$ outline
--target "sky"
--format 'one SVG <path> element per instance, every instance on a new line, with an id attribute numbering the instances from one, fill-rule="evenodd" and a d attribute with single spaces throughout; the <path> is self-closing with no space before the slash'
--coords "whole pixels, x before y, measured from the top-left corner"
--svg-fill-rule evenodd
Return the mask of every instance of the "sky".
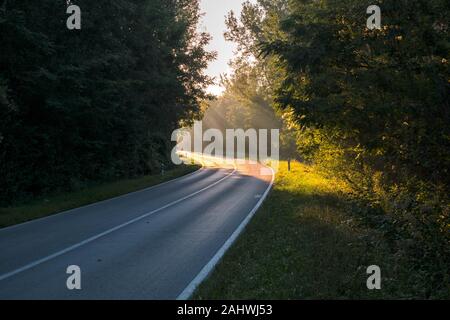
<path id="1" fill-rule="evenodd" d="M 209 64 L 206 74 L 216 78 L 217 84 L 209 87 L 208 91 L 213 94 L 218 95 L 224 91 L 224 89 L 218 85 L 220 78 L 220 74 L 229 73 L 230 69 L 227 63 L 233 58 L 236 47 L 232 42 L 225 41 L 223 34 L 226 30 L 225 17 L 232 9 L 239 17 L 241 10 L 242 4 L 245 0 L 201 0 L 201 10 L 204 14 L 200 28 L 200 30 L 209 32 L 213 38 L 208 48 L 209 51 L 216 51 L 218 55 L 217 59 Z"/>

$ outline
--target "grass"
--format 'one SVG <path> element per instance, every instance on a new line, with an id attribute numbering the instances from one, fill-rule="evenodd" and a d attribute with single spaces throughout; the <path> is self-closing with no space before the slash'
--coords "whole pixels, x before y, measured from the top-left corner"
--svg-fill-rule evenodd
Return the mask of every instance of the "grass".
<path id="1" fill-rule="evenodd" d="M 34 201 L 12 207 L 0 208 L 0 228 L 6 227 L 57 213 L 97 202 L 139 190 L 171 180 L 197 170 L 200 167 L 192 165 L 193 166 L 180 166 L 168 171 L 163 175 L 154 175 L 102 184 L 93 186 L 78 191 L 60 194 L 34 200 Z"/>
<path id="2" fill-rule="evenodd" d="M 226 255 L 209 278 L 200 286 L 194 295 L 193 299 L 345 299 L 364 299 L 409 298 L 407 268 L 390 252 L 387 244 L 378 232 L 359 224 L 346 205 L 346 196 L 349 191 L 345 184 L 335 180 L 326 178 L 315 172 L 313 168 L 299 163 L 293 163 L 291 172 L 287 172 L 287 163 L 282 163 L 273 190 L 244 233 Z M 377 265 L 381 267 L 382 275 L 382 290 L 369 291 L 366 284 L 368 277 L 366 270 L 369 265 Z"/>

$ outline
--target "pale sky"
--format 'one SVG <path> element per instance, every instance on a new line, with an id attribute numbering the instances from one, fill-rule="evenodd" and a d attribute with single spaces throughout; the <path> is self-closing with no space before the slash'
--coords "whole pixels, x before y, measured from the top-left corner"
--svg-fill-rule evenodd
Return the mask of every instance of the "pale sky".
<path id="1" fill-rule="evenodd" d="M 206 73 L 211 76 L 216 78 L 216 82 L 218 83 L 220 79 L 220 74 L 229 73 L 229 69 L 228 62 L 233 58 L 236 47 L 233 43 L 225 41 L 223 34 L 226 30 L 225 17 L 231 9 L 239 16 L 241 11 L 242 4 L 245 0 L 201 0 L 201 10 L 204 14 L 203 20 L 199 30 L 206 30 L 213 38 L 207 50 L 218 52 L 218 56 L 216 60 L 210 63 L 209 67 Z M 223 89 L 217 84 L 208 89 L 209 92 L 217 95 L 223 92 Z"/>

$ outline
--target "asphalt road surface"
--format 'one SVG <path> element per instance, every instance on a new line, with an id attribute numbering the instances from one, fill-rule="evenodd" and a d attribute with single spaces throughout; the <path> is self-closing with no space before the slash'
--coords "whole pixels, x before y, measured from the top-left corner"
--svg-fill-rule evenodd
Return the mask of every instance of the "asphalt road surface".
<path id="1" fill-rule="evenodd" d="M 236 165 L 216 167 L 210 165 L 192 174 L 158 186 L 56 215 L 0 230 L 0 299 L 186 299 L 211 270 L 227 249 L 241 232 L 269 191 L 274 178 L 263 165 Z M 70 275 L 66 273 L 68 266 L 79 266 L 81 271 L 81 290 L 69 290 L 66 283 Z"/>

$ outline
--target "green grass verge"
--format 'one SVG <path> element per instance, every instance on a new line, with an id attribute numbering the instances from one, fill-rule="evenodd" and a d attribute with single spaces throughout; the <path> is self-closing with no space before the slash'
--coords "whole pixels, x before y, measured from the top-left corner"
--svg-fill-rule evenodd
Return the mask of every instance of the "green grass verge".
<path id="1" fill-rule="evenodd" d="M 78 191 L 55 195 L 39 199 L 13 207 L 0 208 L 0 228 L 9 226 L 39 218 L 86 205 L 136 191 L 180 177 L 199 169 L 199 166 L 192 165 L 190 166 L 180 166 L 168 171 L 163 175 L 154 175 L 138 178 L 118 181 L 97 185 Z"/>
<path id="2" fill-rule="evenodd" d="M 287 163 L 282 163 L 273 190 L 244 233 L 224 257 L 212 274 L 198 289 L 192 299 L 365 299 L 412 298 L 406 265 L 390 252 L 387 244 L 378 232 L 367 227 L 363 227 L 348 210 L 345 199 L 349 190 L 341 182 L 322 177 L 310 167 L 294 162 L 292 172 L 287 172 Z M 367 289 L 367 268 L 371 265 L 381 266 L 382 276 L 382 290 L 371 291 Z"/>

